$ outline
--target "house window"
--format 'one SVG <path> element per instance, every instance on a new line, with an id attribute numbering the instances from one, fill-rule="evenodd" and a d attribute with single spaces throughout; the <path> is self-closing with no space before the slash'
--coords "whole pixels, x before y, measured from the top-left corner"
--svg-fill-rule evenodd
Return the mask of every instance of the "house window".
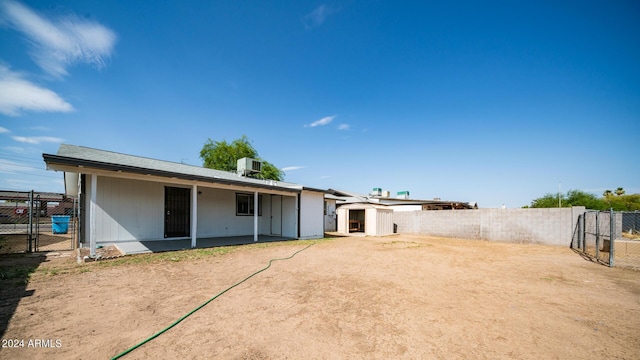
<path id="1" fill-rule="evenodd" d="M 236 193 L 236 216 L 254 216 L 254 194 Z M 262 217 L 262 195 L 258 195 L 258 215 Z"/>

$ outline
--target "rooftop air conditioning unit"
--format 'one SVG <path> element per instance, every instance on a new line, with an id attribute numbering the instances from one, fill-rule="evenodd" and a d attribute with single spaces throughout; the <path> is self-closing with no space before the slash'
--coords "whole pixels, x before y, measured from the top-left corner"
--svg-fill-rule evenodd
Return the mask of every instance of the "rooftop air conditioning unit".
<path id="1" fill-rule="evenodd" d="M 409 199 L 409 191 L 400 191 L 398 192 L 397 193 L 397 199 Z"/>
<path id="2" fill-rule="evenodd" d="M 370 191 L 370 196 L 381 196 L 382 190 L 381 188 L 373 188 L 371 192 Z"/>
<path id="3" fill-rule="evenodd" d="M 241 175 L 245 176 L 256 173 L 260 173 L 262 169 L 262 162 L 258 160 L 250 158 L 245 157 L 237 160 L 237 172 Z"/>

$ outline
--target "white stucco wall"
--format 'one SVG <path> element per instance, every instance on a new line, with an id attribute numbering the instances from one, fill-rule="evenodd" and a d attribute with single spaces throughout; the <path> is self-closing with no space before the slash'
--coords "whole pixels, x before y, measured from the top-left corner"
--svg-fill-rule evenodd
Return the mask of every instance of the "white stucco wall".
<path id="1" fill-rule="evenodd" d="M 324 216 L 324 223 L 325 231 L 336 231 L 337 229 L 336 203 L 336 199 L 325 199 L 326 205 L 324 210 L 326 213 Z"/>
<path id="2" fill-rule="evenodd" d="M 138 240 L 164 239 L 164 185 L 160 183 L 148 182 L 99 176 L 97 181 L 96 204 L 96 242 L 110 242 Z M 90 187 L 87 185 L 87 211 L 91 196 Z M 84 230 L 90 231 L 88 221 Z M 88 183 L 91 176 L 87 176 Z M 91 218 L 88 213 L 87 219 Z"/>
<path id="3" fill-rule="evenodd" d="M 297 196 L 283 196 L 282 201 L 282 211 L 283 215 L 282 222 L 282 236 L 286 237 L 297 238 L 298 223 L 297 200 Z"/>
<path id="4" fill-rule="evenodd" d="M 199 194 L 198 197 L 198 225 L 197 234 L 198 238 L 205 237 L 236 236 L 245 235 L 252 235 L 254 230 L 254 216 L 236 216 L 236 193 L 254 194 L 251 192 L 244 192 L 225 190 L 213 188 L 198 187 Z M 269 194 L 262 194 L 262 215 L 258 217 L 258 234 L 270 234 L 270 213 L 271 209 L 270 198 Z"/>
<path id="5" fill-rule="evenodd" d="M 391 209 L 396 212 L 411 211 L 413 211 L 422 210 L 422 206 L 423 205 L 420 204 L 416 205 L 392 205 L 386 206 L 390 209 Z"/>
<path id="6" fill-rule="evenodd" d="M 308 191 L 303 190 L 300 195 L 300 239 L 324 238 L 324 194 L 320 192 Z"/>

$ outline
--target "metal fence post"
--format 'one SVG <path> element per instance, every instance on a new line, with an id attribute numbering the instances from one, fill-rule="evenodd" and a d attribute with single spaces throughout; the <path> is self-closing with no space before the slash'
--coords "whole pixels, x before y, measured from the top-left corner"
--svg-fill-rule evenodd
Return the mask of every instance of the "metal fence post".
<path id="1" fill-rule="evenodd" d="M 582 238 L 582 249 L 585 254 L 587 250 L 586 247 L 586 216 L 587 212 L 584 212 L 582 216 L 582 226 L 581 230 Z"/>
<path id="2" fill-rule="evenodd" d="M 614 213 L 613 208 L 610 208 L 610 239 L 609 266 L 612 267 L 614 266 L 614 253 L 615 233 L 615 226 Z"/>
<path id="3" fill-rule="evenodd" d="M 599 220 L 599 216 L 600 210 L 596 211 L 596 215 L 595 220 L 596 224 L 596 232 L 595 251 L 595 256 L 596 260 L 599 260 L 599 253 L 600 237 Z"/>
<path id="4" fill-rule="evenodd" d="M 580 214 L 578 218 L 578 249 L 580 249 L 584 252 L 585 251 L 584 246 L 584 214 Z"/>
<path id="5" fill-rule="evenodd" d="M 34 192 L 32 189 L 29 194 L 29 210 L 28 215 L 29 219 L 28 232 L 28 251 L 30 254 L 33 250 L 32 245 L 33 223 L 33 200 Z"/>
<path id="6" fill-rule="evenodd" d="M 35 229 L 34 236 L 32 236 L 33 244 L 34 244 L 33 249 L 35 251 L 39 251 L 39 247 L 40 217 L 42 211 L 41 207 L 40 194 L 37 194 L 34 201 L 34 206 L 36 207 L 35 224 Z"/>

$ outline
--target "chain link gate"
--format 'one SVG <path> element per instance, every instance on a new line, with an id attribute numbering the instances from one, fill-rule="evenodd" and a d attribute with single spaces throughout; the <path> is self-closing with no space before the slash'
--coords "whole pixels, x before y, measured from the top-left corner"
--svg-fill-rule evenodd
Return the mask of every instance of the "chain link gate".
<path id="1" fill-rule="evenodd" d="M 579 216 L 571 246 L 575 250 L 595 261 L 611 267 L 615 266 L 636 268 L 640 269 L 640 212 L 594 211 L 589 210 Z"/>
<path id="2" fill-rule="evenodd" d="M 32 191 L 0 191 L 0 254 L 32 252 L 73 250 L 77 237 L 77 202 L 72 198 L 67 197 L 62 194 L 46 193 L 40 193 Z"/>
<path id="3" fill-rule="evenodd" d="M 636 211 L 632 212 L 620 212 L 621 220 L 621 230 L 618 237 L 615 242 L 616 243 L 615 256 L 615 265 L 640 269 L 640 212 Z"/>

